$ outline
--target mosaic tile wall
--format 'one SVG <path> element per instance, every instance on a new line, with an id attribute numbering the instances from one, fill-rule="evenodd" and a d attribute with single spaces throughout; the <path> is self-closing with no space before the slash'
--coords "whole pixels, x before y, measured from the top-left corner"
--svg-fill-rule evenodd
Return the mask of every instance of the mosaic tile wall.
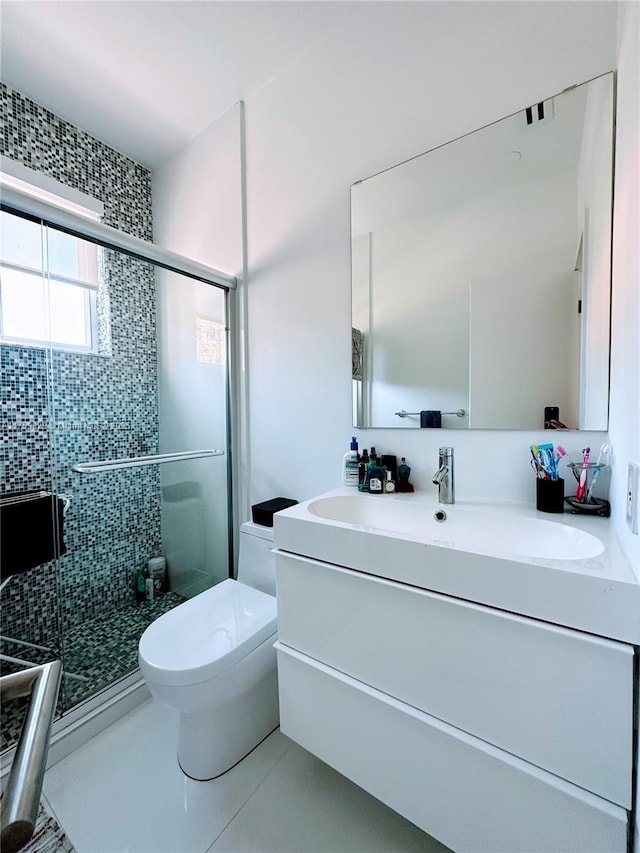
<path id="1" fill-rule="evenodd" d="M 0 460 L 2 467 L 0 493 L 42 488 L 73 496 L 65 521 L 66 555 L 61 558 L 58 574 L 51 563 L 14 576 L 2 593 L 2 633 L 28 641 L 56 647 L 64 633 L 60 628 L 78 625 L 133 600 L 133 577 L 160 544 L 160 483 L 157 467 L 87 475 L 72 474 L 71 465 L 79 461 L 155 453 L 158 449 L 158 408 L 156 354 L 155 283 L 153 266 L 104 250 L 100 264 L 108 298 L 100 312 L 105 355 L 84 355 L 13 346 L 0 346 L 2 425 Z M 104 202 L 104 222 L 143 239 L 152 240 L 150 173 L 146 169 L 5 85 L 0 83 L 0 150 L 3 154 Z"/>

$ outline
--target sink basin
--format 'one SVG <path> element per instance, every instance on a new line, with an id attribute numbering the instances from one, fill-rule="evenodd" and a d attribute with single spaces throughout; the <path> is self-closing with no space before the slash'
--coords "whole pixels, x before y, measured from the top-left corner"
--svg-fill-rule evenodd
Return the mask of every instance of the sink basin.
<path id="1" fill-rule="evenodd" d="M 479 604 L 622 641 L 640 644 L 640 583 L 620 549 L 606 520 L 568 514 L 543 518 L 532 506 L 481 501 L 442 505 L 423 495 L 368 495 L 344 488 L 309 499 L 274 515 L 276 553 L 286 552 L 314 562 L 356 571 Z M 433 515 L 446 512 L 446 519 L 439 523 Z"/>
<path id="2" fill-rule="evenodd" d="M 558 522 L 503 513 L 467 509 L 455 505 L 439 506 L 365 495 L 339 495 L 320 498 L 309 502 L 308 511 L 321 518 L 369 529 L 405 535 L 442 546 L 478 553 L 509 555 L 534 559 L 573 560 L 586 559 L 598 556 L 605 549 L 602 541 L 589 533 Z M 441 522 L 436 520 L 435 513 L 443 510 L 447 519 Z"/>

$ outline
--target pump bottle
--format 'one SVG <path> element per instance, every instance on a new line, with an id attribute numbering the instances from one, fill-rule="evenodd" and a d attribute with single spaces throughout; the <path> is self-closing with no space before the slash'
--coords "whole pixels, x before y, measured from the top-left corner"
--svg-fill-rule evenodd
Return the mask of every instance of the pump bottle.
<path id="1" fill-rule="evenodd" d="M 359 468 L 358 445 L 356 437 L 354 435 L 351 440 L 350 449 L 343 457 L 343 485 L 357 487 L 359 479 Z"/>

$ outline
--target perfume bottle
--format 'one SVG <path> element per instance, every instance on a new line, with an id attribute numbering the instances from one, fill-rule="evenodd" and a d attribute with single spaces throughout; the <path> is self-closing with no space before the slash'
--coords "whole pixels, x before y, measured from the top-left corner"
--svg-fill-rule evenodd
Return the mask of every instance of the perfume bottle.
<path id="1" fill-rule="evenodd" d="M 370 459 L 369 458 L 368 450 L 364 449 L 359 461 L 358 474 L 358 489 L 361 491 L 366 491 L 366 479 L 367 471 Z"/>
<path id="2" fill-rule="evenodd" d="M 396 491 L 408 493 L 414 491 L 414 487 L 409 481 L 411 470 L 410 466 L 407 465 L 405 457 L 401 457 L 401 463 L 398 467 L 397 471 L 398 481 Z"/>

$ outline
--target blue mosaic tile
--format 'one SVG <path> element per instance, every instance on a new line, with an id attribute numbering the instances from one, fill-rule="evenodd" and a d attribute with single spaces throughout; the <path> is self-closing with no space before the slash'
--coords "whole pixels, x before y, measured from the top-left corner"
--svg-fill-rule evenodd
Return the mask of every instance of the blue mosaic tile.
<path id="1" fill-rule="evenodd" d="M 161 497 L 159 473 L 155 467 L 84 476 L 71 473 L 71 466 L 80 461 L 156 453 L 158 449 L 158 408 L 155 291 L 154 267 L 112 251 L 100 250 L 98 311 L 100 356 L 4 345 L 0 346 L 2 426 L 0 440 L 1 494 L 41 488 L 72 496 L 71 506 L 65 517 L 66 554 L 57 561 L 15 576 L 2 592 L 2 634 L 57 648 L 69 631 L 97 618 L 109 623 L 109 614 L 132 604 L 134 577 L 161 543 L 160 518 Z M 147 169 L 0 82 L 0 153 L 103 202 L 105 223 L 137 237 L 152 240 L 151 175 Z M 116 677 L 111 665 L 108 678 Z"/>

